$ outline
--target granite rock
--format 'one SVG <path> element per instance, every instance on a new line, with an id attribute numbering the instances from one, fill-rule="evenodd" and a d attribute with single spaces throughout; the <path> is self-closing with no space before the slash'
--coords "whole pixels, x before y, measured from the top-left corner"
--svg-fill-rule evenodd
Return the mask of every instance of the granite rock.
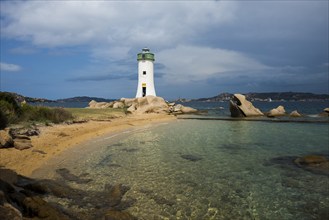
<path id="1" fill-rule="evenodd" d="M 254 107 L 252 103 L 248 101 L 244 95 L 240 94 L 234 94 L 231 100 L 230 101 L 230 108 L 231 116 L 234 117 L 245 117 L 262 116 L 264 115 L 258 108 Z"/>
<path id="2" fill-rule="evenodd" d="M 0 148 L 4 148 L 13 147 L 13 143 L 14 143 L 12 138 L 10 134 L 9 135 L 9 130 L 7 129 L 3 130 L 0 130 Z"/>

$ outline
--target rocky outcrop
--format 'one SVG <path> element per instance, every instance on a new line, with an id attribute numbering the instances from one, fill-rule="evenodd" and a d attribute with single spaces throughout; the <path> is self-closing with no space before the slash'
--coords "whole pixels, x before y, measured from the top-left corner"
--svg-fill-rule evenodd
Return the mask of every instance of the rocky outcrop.
<path id="1" fill-rule="evenodd" d="M 113 104 L 115 103 L 111 102 L 107 103 L 109 102 L 97 102 L 93 100 L 89 102 L 89 108 L 98 108 L 102 109 L 105 108 L 109 108 L 113 107 Z"/>
<path id="2" fill-rule="evenodd" d="M 9 130 L 7 129 L 3 130 L 0 130 L 0 148 L 5 148 L 12 147 L 14 142 L 13 141 L 13 140 L 10 134 L 9 135 Z"/>
<path id="3" fill-rule="evenodd" d="M 29 148 L 33 147 L 31 141 L 30 137 L 22 135 L 18 135 L 13 139 L 14 143 L 14 147 L 19 150 L 29 149 Z"/>
<path id="4" fill-rule="evenodd" d="M 283 106 L 279 105 L 281 106 L 278 106 L 277 108 L 270 110 L 267 114 L 268 117 L 273 117 L 282 116 L 286 115 L 286 112 Z"/>
<path id="5" fill-rule="evenodd" d="M 29 128 L 20 127 L 16 128 L 12 128 L 3 130 L 0 131 L 0 148 L 8 148 L 13 147 L 19 150 L 29 149 L 29 148 L 33 147 L 32 145 L 30 136 L 34 136 L 39 135 L 40 131 L 36 128 Z"/>
<path id="6" fill-rule="evenodd" d="M 264 115 L 259 109 L 254 107 L 252 103 L 247 100 L 246 99 L 244 95 L 240 94 L 234 94 L 231 100 L 230 101 L 230 108 L 231 116 L 234 117 L 247 117 L 258 116 L 262 116 Z"/>
<path id="7" fill-rule="evenodd" d="M 198 110 L 188 107 L 181 105 L 182 104 L 175 105 L 175 103 L 169 103 L 165 101 L 162 97 L 152 96 L 145 96 L 147 97 L 133 98 L 122 98 L 118 101 L 114 101 L 110 107 L 106 107 L 106 104 L 102 103 L 101 105 L 93 100 L 89 104 L 89 108 L 126 108 L 128 113 L 135 114 L 157 113 L 160 114 L 189 114 L 198 112 Z"/>
<path id="8" fill-rule="evenodd" d="M 10 128 L 9 132 L 12 137 L 14 137 L 19 135 L 30 136 L 28 137 L 33 136 L 38 136 L 40 134 L 40 130 L 36 127 L 13 127 L 15 128 Z"/>
<path id="9" fill-rule="evenodd" d="M 294 111 L 292 111 L 289 116 L 292 117 L 301 117 L 301 114 L 296 110 Z"/>
<path id="10" fill-rule="evenodd" d="M 116 109 L 120 108 L 124 108 L 125 106 L 123 102 L 118 101 L 114 102 L 114 103 L 112 108 Z"/>
<path id="11" fill-rule="evenodd" d="M 325 108 L 323 111 L 324 112 L 322 112 L 318 115 L 324 117 L 329 117 L 329 108 Z"/>
<path id="12" fill-rule="evenodd" d="M 173 112 L 187 114 L 195 113 L 199 111 L 193 108 L 184 106 L 180 104 L 177 105 L 176 104 L 173 108 Z"/>

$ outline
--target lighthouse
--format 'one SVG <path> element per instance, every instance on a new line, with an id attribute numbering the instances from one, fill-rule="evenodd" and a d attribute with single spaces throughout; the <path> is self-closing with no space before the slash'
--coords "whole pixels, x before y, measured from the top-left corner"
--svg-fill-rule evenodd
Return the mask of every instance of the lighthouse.
<path id="1" fill-rule="evenodd" d="M 156 96 L 156 94 L 154 84 L 154 67 L 153 63 L 155 59 L 154 58 L 154 54 L 150 52 L 151 51 L 147 48 L 143 48 L 141 53 L 138 53 L 137 57 L 138 65 L 138 85 L 137 89 L 136 98 L 147 96 L 149 95 Z"/>

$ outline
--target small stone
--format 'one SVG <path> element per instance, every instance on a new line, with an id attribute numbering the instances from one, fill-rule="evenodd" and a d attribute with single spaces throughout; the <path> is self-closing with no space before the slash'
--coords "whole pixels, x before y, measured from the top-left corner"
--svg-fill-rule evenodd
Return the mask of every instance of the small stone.
<path id="1" fill-rule="evenodd" d="M 187 160 L 195 162 L 201 160 L 202 158 L 202 157 L 194 155 L 186 154 L 185 155 L 181 155 L 182 158 Z"/>

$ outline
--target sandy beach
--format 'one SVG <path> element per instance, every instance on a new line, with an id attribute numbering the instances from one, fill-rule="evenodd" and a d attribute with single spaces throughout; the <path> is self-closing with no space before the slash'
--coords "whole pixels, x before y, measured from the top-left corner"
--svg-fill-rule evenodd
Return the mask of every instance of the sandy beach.
<path id="1" fill-rule="evenodd" d="M 159 114 L 146 114 L 142 115 L 132 115 L 113 119 L 105 121 L 97 121 L 91 120 L 84 123 L 77 123 L 68 125 L 66 124 L 61 124 L 57 125 L 40 127 L 40 135 L 38 136 L 31 137 L 33 147 L 32 148 L 20 151 L 14 148 L 0 149 L 0 167 L 11 169 L 22 175 L 29 176 L 31 175 L 33 171 L 41 167 L 45 162 L 64 151 L 70 148 L 79 147 L 79 144 L 102 135 L 108 135 L 126 130 L 136 126 L 141 126 L 152 123 L 160 123 L 168 121 L 175 120 L 175 116 Z"/>

